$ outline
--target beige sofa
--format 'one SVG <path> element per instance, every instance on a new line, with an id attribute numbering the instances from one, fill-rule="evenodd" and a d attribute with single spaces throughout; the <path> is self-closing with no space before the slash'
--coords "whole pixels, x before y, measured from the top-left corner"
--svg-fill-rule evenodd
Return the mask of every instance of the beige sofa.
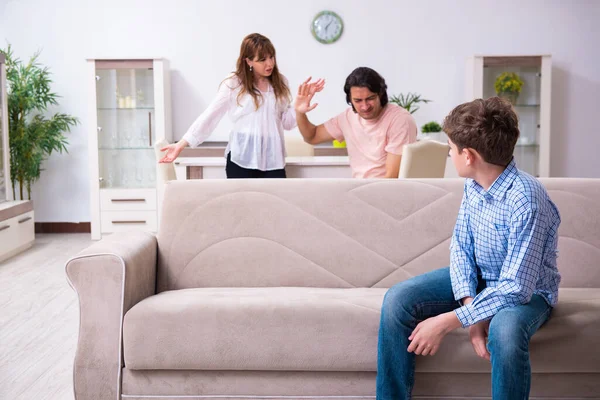
<path id="1" fill-rule="evenodd" d="M 114 234 L 96 243 L 66 264 L 67 275 L 79 298 L 81 320 L 78 346 L 74 364 L 74 388 L 77 400 L 99 399 L 164 400 L 187 399 L 345 399 L 374 398 L 375 389 L 377 335 L 381 303 L 386 289 L 395 283 L 449 263 L 449 241 L 462 194 L 462 180 L 299 180 L 212 180 L 168 183 L 159 234 Z M 533 374 L 532 398 L 600 398 L 600 179 L 547 179 L 543 181 L 562 214 L 559 265 L 563 278 L 559 303 L 550 322 L 535 335 L 530 346 Z M 490 398 L 490 365 L 475 355 L 465 329 L 449 334 L 436 357 L 418 357 L 415 399 Z"/>

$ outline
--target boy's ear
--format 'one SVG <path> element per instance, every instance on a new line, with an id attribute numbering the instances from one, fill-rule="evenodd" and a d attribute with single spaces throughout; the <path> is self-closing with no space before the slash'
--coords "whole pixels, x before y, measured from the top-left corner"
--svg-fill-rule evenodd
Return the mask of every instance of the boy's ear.
<path id="1" fill-rule="evenodd" d="M 466 148 L 462 150 L 466 153 L 465 155 L 466 161 L 466 165 L 473 165 L 474 162 L 478 155 L 478 154 L 474 149 L 470 148 Z"/>

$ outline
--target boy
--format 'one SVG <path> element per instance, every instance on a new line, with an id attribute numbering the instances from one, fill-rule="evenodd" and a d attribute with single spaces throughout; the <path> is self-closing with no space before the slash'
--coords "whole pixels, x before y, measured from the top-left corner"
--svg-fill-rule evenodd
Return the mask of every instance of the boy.
<path id="1" fill-rule="evenodd" d="M 415 355 L 435 355 L 446 333 L 461 327 L 468 327 L 472 344 L 477 355 L 491 361 L 492 373 L 492 395 L 494 400 L 511 400 L 528 399 L 531 375 L 528 349 L 531 336 L 546 322 L 557 300 L 560 276 L 556 266 L 557 231 L 560 223 L 558 210 L 539 181 L 517 169 L 512 155 L 519 135 L 518 119 L 511 105 L 497 96 L 486 100 L 480 99 L 457 106 L 444 120 L 444 130 L 448 135 L 452 160 L 459 175 L 466 178 L 463 197 L 452 239 L 450 267 L 433 271 L 397 284 L 387 292 L 382 305 L 378 350 L 377 400 L 410 399 L 414 380 Z"/>

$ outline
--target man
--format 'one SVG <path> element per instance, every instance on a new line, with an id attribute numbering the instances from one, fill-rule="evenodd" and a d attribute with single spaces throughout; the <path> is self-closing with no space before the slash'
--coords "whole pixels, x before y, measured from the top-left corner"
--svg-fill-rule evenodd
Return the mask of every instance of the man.
<path id="1" fill-rule="evenodd" d="M 560 277 L 556 264 L 557 232 L 560 222 L 559 212 L 538 180 L 517 169 L 512 155 L 519 135 L 518 119 L 511 105 L 498 97 L 485 100 L 479 99 L 456 107 L 444 120 L 444 130 L 448 135 L 452 160 L 459 175 L 466 178 L 463 197 L 451 243 L 450 267 L 433 271 L 397 284 L 387 292 L 382 306 L 378 348 L 377 400 L 411 398 L 416 355 L 435 355 L 446 333 L 461 327 L 468 327 L 472 344 L 477 355 L 492 362 L 492 399 L 497 400 L 521 400 L 529 397 L 531 374 L 529 358 L 529 342 L 531 337 L 549 318 L 552 308 L 557 302 Z"/>
<path id="2" fill-rule="evenodd" d="M 416 141 L 417 130 L 415 120 L 408 111 L 396 105 L 388 103 L 385 80 L 375 71 L 366 67 L 358 67 L 347 77 L 344 87 L 347 103 L 352 107 L 323 124 L 315 126 L 308 120 L 306 113 L 314 109 L 318 104 L 309 104 L 315 94 L 323 89 L 325 83 L 321 79 L 311 83 L 311 78 L 300 85 L 295 102 L 296 117 L 299 130 L 307 143 L 315 144 L 337 140 L 346 142 L 353 178 L 398 178 L 403 145 Z"/>

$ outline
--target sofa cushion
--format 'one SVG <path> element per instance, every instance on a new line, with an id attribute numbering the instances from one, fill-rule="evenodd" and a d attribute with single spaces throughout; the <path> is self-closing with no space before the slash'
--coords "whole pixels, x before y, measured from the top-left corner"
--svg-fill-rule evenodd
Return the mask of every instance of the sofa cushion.
<path id="1" fill-rule="evenodd" d="M 324 288 L 273 287 L 269 288 L 202 288 L 167 291 L 148 298 L 134 306 L 124 317 L 124 363 L 128 369 L 183 370 L 283 370 L 306 371 L 376 371 L 377 337 L 381 303 L 387 289 L 373 288 L 334 289 Z M 552 319 L 534 337 L 530 345 L 533 372 L 573 373 L 600 372 L 600 289 L 561 289 L 559 304 L 554 311 Z M 489 364 L 475 355 L 468 338 L 468 330 L 459 329 L 448 335 L 436 357 L 418 357 L 417 372 L 476 372 L 489 371 Z"/>

